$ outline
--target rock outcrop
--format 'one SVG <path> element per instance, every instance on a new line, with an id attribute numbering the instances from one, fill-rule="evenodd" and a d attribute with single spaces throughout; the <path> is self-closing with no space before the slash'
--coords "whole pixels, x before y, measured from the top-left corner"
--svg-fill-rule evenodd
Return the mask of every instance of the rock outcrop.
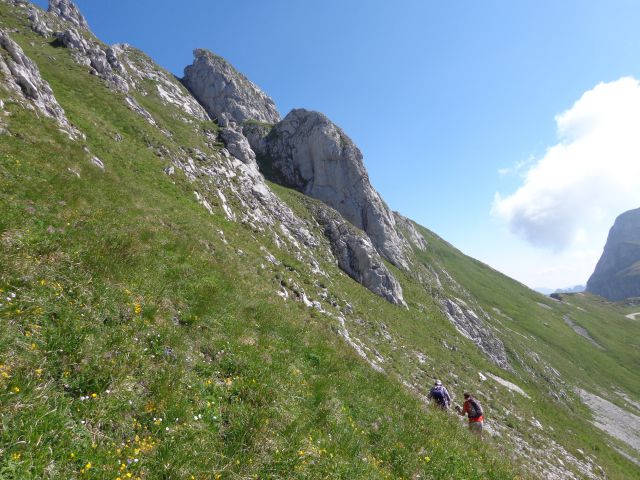
<path id="1" fill-rule="evenodd" d="M 4 31 L 0 29 L 0 72 L 5 78 L 6 85 L 27 101 L 26 105 L 34 107 L 38 112 L 56 120 L 62 130 L 66 132 L 70 137 L 75 138 L 79 133 L 69 122 L 63 109 L 57 101 L 49 84 L 43 79 L 37 66 L 31 59 L 27 57 L 21 47 Z"/>
<path id="2" fill-rule="evenodd" d="M 474 311 L 469 308 L 459 299 L 454 300 L 446 298 L 442 303 L 443 311 L 461 335 L 474 342 L 483 353 L 492 361 L 497 365 L 506 370 L 512 370 L 508 360 L 503 342 L 490 331 L 491 327 L 478 316 Z"/>
<path id="3" fill-rule="evenodd" d="M 68 22 L 76 27 L 84 29 L 88 29 L 88 24 L 85 18 L 72 0 L 49 0 L 49 4 L 48 11 L 56 15 L 66 22 Z"/>
<path id="4" fill-rule="evenodd" d="M 419 233 L 413 221 L 397 212 L 393 212 L 396 224 L 400 229 L 404 235 L 409 241 L 412 244 L 417 248 L 422 251 L 426 251 L 428 247 L 428 244 L 423 235 Z"/>
<path id="5" fill-rule="evenodd" d="M 355 280 L 373 292 L 394 304 L 405 305 L 401 286 L 385 265 L 368 237 L 344 220 L 340 214 L 329 208 L 324 207 L 313 209 L 314 217 L 324 229 L 324 233 L 331 245 L 332 251 L 338 262 L 340 268 Z"/>
<path id="6" fill-rule="evenodd" d="M 187 117 L 187 121 L 194 119 L 205 121 L 211 119 L 200 104 L 173 75 L 158 66 L 145 54 L 127 44 L 116 44 L 110 48 L 127 73 L 127 77 L 130 87 L 144 95 L 150 93 L 144 82 L 151 82 L 154 86 L 158 95 L 164 103 L 178 107 Z"/>
<path id="7" fill-rule="evenodd" d="M 206 50 L 198 49 L 194 51 L 195 60 L 193 64 L 185 68 L 183 83 L 204 108 L 211 117 L 217 121 L 222 128 L 221 137 L 231 154 L 246 164 L 255 165 L 256 161 L 255 155 L 247 139 L 242 133 L 242 128 L 245 122 L 252 121 L 271 123 L 279 122 L 280 116 L 272 99 L 240 73 L 224 59 Z"/>
<path id="8" fill-rule="evenodd" d="M 618 217 L 610 230 L 603 253 L 596 267 L 587 284 L 587 291 L 614 301 L 618 301 L 633 297 L 640 297 L 640 208 L 625 212 Z"/>
<path id="9" fill-rule="evenodd" d="M 194 53 L 195 59 L 193 64 L 185 68 L 183 83 L 195 97 L 204 107 L 211 117 L 217 120 L 223 128 L 233 124 L 241 125 L 245 122 L 251 120 L 268 123 L 276 123 L 281 119 L 273 100 L 267 96 L 264 92 L 240 73 L 224 59 L 204 49 L 196 49 Z"/>
<path id="10" fill-rule="evenodd" d="M 74 28 L 71 28 L 55 34 L 60 44 L 74 52 L 74 57 L 78 63 L 89 66 L 94 74 L 104 79 L 108 86 L 113 89 L 120 92 L 125 93 L 129 92 L 129 87 L 124 70 L 114 49 L 109 47 L 105 48 L 97 42 L 87 39 L 82 32 Z"/>
<path id="11" fill-rule="evenodd" d="M 405 254 L 408 244 L 398 232 L 393 214 L 370 183 L 361 152 L 344 132 L 321 113 L 296 108 L 271 129 L 267 137 L 259 142 L 252 137 L 253 145 L 260 157 L 262 169 L 277 181 L 319 200 L 334 208 L 355 226 L 365 231 L 378 251 L 393 264 L 401 268 L 409 269 L 409 263 Z"/>
<path id="12" fill-rule="evenodd" d="M 28 18 L 31 23 L 31 27 L 33 31 L 42 36 L 46 36 L 51 35 L 52 31 L 47 24 L 41 17 L 39 12 L 37 8 L 31 7 L 29 11 Z"/>

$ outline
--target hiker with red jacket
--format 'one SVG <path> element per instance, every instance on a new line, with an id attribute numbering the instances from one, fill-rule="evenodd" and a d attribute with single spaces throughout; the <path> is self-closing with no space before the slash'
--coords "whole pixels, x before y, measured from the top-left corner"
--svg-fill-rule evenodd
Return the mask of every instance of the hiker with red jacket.
<path id="1" fill-rule="evenodd" d="M 469 430 L 481 436 L 483 429 L 483 422 L 484 420 L 482 407 L 478 401 L 468 392 L 464 392 L 465 401 L 463 407 L 456 405 L 456 411 L 462 416 L 467 415 L 469 420 Z"/>

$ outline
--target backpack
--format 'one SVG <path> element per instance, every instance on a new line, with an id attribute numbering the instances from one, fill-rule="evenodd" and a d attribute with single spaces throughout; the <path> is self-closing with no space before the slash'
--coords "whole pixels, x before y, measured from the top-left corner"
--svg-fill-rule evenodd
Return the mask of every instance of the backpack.
<path id="1" fill-rule="evenodd" d="M 444 405 L 446 404 L 446 400 L 442 386 L 435 386 L 431 391 L 431 398 L 435 400 L 436 403 L 440 405 Z"/>
<path id="2" fill-rule="evenodd" d="M 469 403 L 469 410 L 468 414 L 470 419 L 474 419 L 478 418 L 484 414 L 483 411 L 482 407 L 478 401 L 474 398 L 470 398 L 467 400 Z"/>

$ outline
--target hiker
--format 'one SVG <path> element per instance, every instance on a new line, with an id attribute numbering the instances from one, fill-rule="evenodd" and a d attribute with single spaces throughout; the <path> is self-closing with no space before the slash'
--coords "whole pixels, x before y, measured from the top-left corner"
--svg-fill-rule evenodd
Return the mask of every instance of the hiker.
<path id="1" fill-rule="evenodd" d="M 444 410 L 448 410 L 450 406 L 451 402 L 451 398 L 449 394 L 444 386 L 440 380 L 436 380 L 428 395 L 428 399 L 433 400 L 440 408 Z"/>
<path id="2" fill-rule="evenodd" d="M 465 392 L 464 395 L 465 401 L 463 407 L 456 405 L 456 411 L 462 416 L 467 415 L 469 420 L 469 430 L 481 436 L 483 429 L 483 423 L 484 419 L 482 406 L 480 404 L 469 392 Z"/>

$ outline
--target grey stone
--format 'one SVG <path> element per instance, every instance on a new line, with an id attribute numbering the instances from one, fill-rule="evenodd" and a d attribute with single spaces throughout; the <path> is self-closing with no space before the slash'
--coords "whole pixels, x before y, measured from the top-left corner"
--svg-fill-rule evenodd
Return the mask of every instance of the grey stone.
<path id="1" fill-rule="evenodd" d="M 211 119 L 205 110 L 183 85 L 171 74 L 158 66 L 144 53 L 126 44 L 117 44 L 107 50 L 107 57 L 112 65 L 117 62 L 127 73 L 127 77 L 131 87 L 144 94 L 149 93 L 145 90 L 144 83 L 150 81 L 155 85 L 156 92 L 163 102 L 177 107 L 189 117 L 205 121 Z"/>
<path id="2" fill-rule="evenodd" d="M 392 263 L 401 268 L 410 269 L 406 253 L 409 247 L 407 242 L 398 232 L 393 214 L 370 183 L 361 152 L 344 132 L 321 113 L 296 108 L 271 129 L 267 137 L 259 142 L 252 136 L 253 146 L 258 154 L 262 169 L 275 180 L 321 201 L 334 208 L 355 226 L 365 231 L 379 252 Z"/>
<path id="3" fill-rule="evenodd" d="M 59 104 L 49 84 L 43 79 L 37 66 L 31 59 L 27 57 L 21 47 L 15 42 L 10 37 L 5 31 L 0 30 L 0 69 L 5 75 L 8 87 L 18 93 L 39 111 L 46 116 L 55 119 L 62 129 L 74 139 L 80 134 L 69 122 L 63 109 Z"/>
<path id="4" fill-rule="evenodd" d="M 256 164 L 256 159 L 255 154 L 250 145 L 246 137 L 236 129 L 227 127 L 220 132 L 221 138 L 230 154 L 246 164 Z"/>
<path id="5" fill-rule="evenodd" d="M 49 4 L 48 11 L 56 15 L 65 21 L 66 21 L 79 28 L 88 29 L 88 24 L 85 18 L 72 0 L 49 0 Z"/>
<path id="6" fill-rule="evenodd" d="M 92 164 L 104 171 L 105 167 L 103 161 L 99 158 L 97 156 L 93 156 L 91 160 Z"/>
<path id="7" fill-rule="evenodd" d="M 421 251 L 426 251 L 428 247 L 428 243 L 418 231 L 413 221 L 397 212 L 393 212 L 396 224 L 400 229 L 401 232 L 408 241 Z"/>
<path id="8" fill-rule="evenodd" d="M 622 213 L 615 221 L 609 233 L 603 253 L 587 283 L 587 291 L 603 297 L 613 301 L 618 301 L 633 297 L 640 297 L 640 208 Z"/>
<path id="9" fill-rule="evenodd" d="M 459 302 L 447 298 L 442 301 L 443 311 L 451 322 L 456 328 L 460 334 L 474 342 L 487 357 L 497 365 L 506 370 L 512 370 L 508 360 L 503 342 L 492 333 L 488 324 L 481 319 L 476 313 Z"/>
<path id="10" fill-rule="evenodd" d="M 52 31 L 47 24 L 41 17 L 37 9 L 32 6 L 29 11 L 28 17 L 31 23 L 31 27 L 34 32 L 42 36 L 46 36 L 51 35 Z"/>
<path id="11" fill-rule="evenodd" d="M 324 207 L 313 207 L 314 218 L 324 227 L 324 233 L 330 242 L 332 251 L 338 262 L 338 266 L 352 278 L 376 294 L 395 304 L 405 305 L 401 286 L 385 265 L 368 237 L 344 220 L 342 216 L 332 209 Z"/>
<path id="12" fill-rule="evenodd" d="M 116 50 L 110 47 L 104 48 L 98 42 L 90 40 L 81 31 L 71 28 L 60 32 L 56 32 L 56 37 L 61 44 L 75 53 L 74 57 L 78 63 L 90 66 L 93 72 L 105 80 L 110 88 L 126 94 L 129 90 L 126 74 L 118 58 Z"/>
<path id="13" fill-rule="evenodd" d="M 198 49 L 194 51 L 195 60 L 193 64 L 185 68 L 183 83 L 211 116 L 215 119 L 225 128 L 230 122 L 240 125 L 251 120 L 270 123 L 275 123 L 280 120 L 280 116 L 272 99 L 240 73 L 224 59 L 206 50 Z"/>

